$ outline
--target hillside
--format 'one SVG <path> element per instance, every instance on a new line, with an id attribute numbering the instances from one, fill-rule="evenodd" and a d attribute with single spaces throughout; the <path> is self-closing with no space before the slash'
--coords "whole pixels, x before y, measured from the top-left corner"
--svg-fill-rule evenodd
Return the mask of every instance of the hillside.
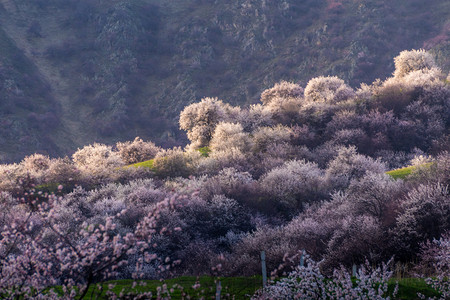
<path id="1" fill-rule="evenodd" d="M 346 0 L 262 1 L 246 0 L 224 1 L 190 0 L 159 1 L 155 0 L 77 0 L 1 0 L 0 6 L 0 162 L 18 161 L 25 155 L 37 152 L 53 156 L 73 153 L 78 147 L 95 142 L 114 143 L 140 136 L 165 146 L 179 145 L 187 142 L 185 134 L 178 129 L 178 116 L 183 107 L 206 96 L 214 96 L 232 104 L 248 104 L 257 102 L 262 91 L 283 79 L 303 84 L 320 75 L 337 75 L 353 87 L 390 76 L 394 69 L 392 60 L 402 49 L 425 48 L 431 52 L 446 75 L 450 66 L 449 25 L 450 2 L 442 0 L 418 1 Z"/>
<path id="2" fill-rule="evenodd" d="M 262 92 L 260 105 L 231 105 L 216 98 L 207 97 L 185 106 L 180 113 L 179 122 L 190 142 L 186 147 L 163 148 L 139 138 L 113 146 L 95 143 L 77 150 L 71 157 L 53 158 L 40 154 L 27 155 L 18 163 L 0 165 L 0 299 L 116 299 L 180 299 L 210 297 L 219 279 L 223 285 L 223 299 L 243 299 L 241 291 L 253 299 L 423 299 L 418 293 L 443 299 L 450 298 L 450 190 L 450 83 L 435 61 L 433 55 L 423 50 L 405 50 L 394 58 L 395 70 L 391 77 L 354 89 L 337 76 L 318 76 L 304 85 L 283 81 Z M 261 275 L 262 265 L 274 280 L 251 296 L 258 286 L 249 276 Z"/>

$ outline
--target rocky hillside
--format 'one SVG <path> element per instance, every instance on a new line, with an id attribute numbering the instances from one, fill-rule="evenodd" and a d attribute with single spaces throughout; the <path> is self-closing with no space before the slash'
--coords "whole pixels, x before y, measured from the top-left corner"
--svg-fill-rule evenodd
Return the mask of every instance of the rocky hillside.
<path id="1" fill-rule="evenodd" d="M 389 76 L 394 69 L 392 60 L 402 49 L 423 48 L 429 50 L 447 74 L 450 66 L 450 2 L 443 0 L 301 0 L 264 1 L 248 0 L 219 1 L 205 0 L 0 0 L 0 162 L 19 160 L 25 155 L 36 152 L 52 155 L 72 154 L 76 148 L 95 141 L 109 143 L 141 137 L 167 146 L 183 143 L 185 137 L 178 129 L 177 117 L 184 106 L 206 96 L 215 96 L 234 104 L 247 104 L 259 101 L 260 92 L 281 80 L 305 83 L 315 76 L 326 74 L 339 76 L 352 86 Z"/>

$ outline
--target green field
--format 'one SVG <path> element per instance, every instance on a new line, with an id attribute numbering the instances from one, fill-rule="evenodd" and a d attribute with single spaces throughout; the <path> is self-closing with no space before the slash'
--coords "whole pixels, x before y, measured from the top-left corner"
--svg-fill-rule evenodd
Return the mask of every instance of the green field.
<path id="1" fill-rule="evenodd" d="M 190 296 L 190 299 L 200 299 L 202 296 L 205 299 L 215 299 L 217 280 L 220 280 L 222 288 L 221 295 L 221 299 L 249 299 L 257 289 L 261 288 L 262 284 L 261 276 L 247 277 L 239 277 L 217 278 L 206 276 L 197 277 L 189 276 L 175 278 L 162 281 L 158 280 L 152 280 L 138 281 L 138 285 L 132 289 L 133 280 L 119 280 L 111 281 L 101 284 L 103 291 L 101 294 L 96 286 L 92 286 L 84 299 L 107 299 L 105 291 L 108 290 L 108 285 L 114 285 L 113 292 L 119 295 L 120 293 L 134 295 L 145 292 L 151 292 L 156 300 L 157 288 L 166 285 L 169 291 L 173 289 L 170 293 L 171 299 L 182 299 L 182 293 L 186 296 Z M 197 283 L 201 285 L 194 290 L 193 286 Z M 162 297 L 167 296 L 166 292 L 161 294 Z M 141 286 L 140 282 L 145 283 L 145 286 Z"/>
<path id="2" fill-rule="evenodd" d="M 254 292 L 262 287 L 262 280 L 261 276 L 247 277 L 237 277 L 217 278 L 206 276 L 197 277 L 189 276 L 178 277 L 178 278 L 163 280 L 150 280 L 138 281 L 136 288 L 132 288 L 133 280 L 120 280 L 110 281 L 102 284 L 102 293 L 97 287 L 92 285 L 84 299 L 108 299 L 105 291 L 108 290 L 108 285 L 113 285 L 112 291 L 119 296 L 122 292 L 122 296 L 129 294 L 130 298 L 144 292 L 152 292 L 153 298 L 151 299 L 156 299 L 157 289 L 162 289 L 165 284 L 170 294 L 170 299 L 182 299 L 184 294 L 185 297 L 190 296 L 190 299 L 215 299 L 217 281 L 220 280 L 222 288 L 221 295 L 221 299 L 250 299 Z M 399 288 L 396 299 L 419 299 L 416 293 L 420 293 L 428 297 L 440 297 L 438 293 L 426 284 L 424 280 L 419 278 L 409 278 L 395 279 L 389 280 L 389 292 L 393 291 L 398 280 Z M 200 283 L 199 287 L 195 289 L 193 287 L 196 283 Z M 161 293 L 161 297 L 168 297 L 167 293 Z M 146 286 L 141 286 L 142 282 Z"/>

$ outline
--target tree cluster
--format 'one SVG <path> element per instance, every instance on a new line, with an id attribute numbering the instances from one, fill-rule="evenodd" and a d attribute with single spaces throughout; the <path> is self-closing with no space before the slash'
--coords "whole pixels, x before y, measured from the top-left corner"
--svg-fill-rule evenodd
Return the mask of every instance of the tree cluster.
<path id="1" fill-rule="evenodd" d="M 87 290 L 86 286 L 106 279 L 139 276 L 151 278 L 184 274 L 252 275 L 260 272 L 259 252 L 265 249 L 268 269 L 282 272 L 295 262 L 285 262 L 303 248 L 321 265 L 310 264 L 309 269 L 296 269 L 285 282 L 284 288 L 275 286 L 262 292 L 261 299 L 297 282 L 297 276 L 306 272 L 312 276 L 329 276 L 341 266 L 349 267 L 367 261 L 374 265 L 395 257 L 396 262 L 413 263 L 425 270 L 429 261 L 438 260 L 437 279 L 430 283 L 440 287 L 445 286 L 448 273 L 448 257 L 442 254 L 447 244 L 450 227 L 450 156 L 448 150 L 450 87 L 427 53 L 422 51 L 401 52 L 395 60 L 396 70 L 393 77 L 353 90 L 337 77 L 320 77 L 311 80 L 304 89 L 297 84 L 283 82 L 264 92 L 261 97 L 262 103 L 245 108 L 233 107 L 215 98 L 206 98 L 185 108 L 180 116 L 180 127 L 186 131 L 191 142 L 186 148 L 162 149 L 140 139 L 111 146 L 96 144 L 79 149 L 71 158 L 53 159 L 37 154 L 25 158 L 20 164 L 0 165 L 0 228 L 4 228 L 0 235 L 0 292 L 2 296 L 39 294 L 49 286 L 63 285 L 67 295 Z M 396 180 L 385 173 L 388 169 L 415 163 L 414 172 L 404 180 Z M 347 272 L 336 273 L 342 283 L 336 290 L 346 287 Z M 148 160 L 146 167 L 135 167 L 128 164 Z M 370 276 L 363 272 L 360 276 L 361 283 Z M 347 285 L 346 294 L 355 292 Z"/>

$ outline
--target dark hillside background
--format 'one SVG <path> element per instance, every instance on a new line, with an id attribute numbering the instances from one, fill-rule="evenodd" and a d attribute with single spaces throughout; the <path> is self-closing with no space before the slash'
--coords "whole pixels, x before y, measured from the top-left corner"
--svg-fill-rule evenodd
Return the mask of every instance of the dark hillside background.
<path id="1" fill-rule="evenodd" d="M 178 129 L 178 114 L 185 106 L 206 96 L 218 97 L 233 104 L 257 103 L 261 92 L 282 80 L 307 83 L 309 79 L 321 75 L 336 75 L 354 87 L 390 76 L 394 69 L 393 58 L 403 50 L 424 48 L 430 51 L 446 74 L 450 68 L 450 2 L 445 0 L 291 0 L 275 1 L 253 0 L 216 1 L 208 0 L 177 0 L 167 1 L 145 0 L 0 0 L 0 162 L 18 161 L 26 155 L 37 152 L 53 156 L 73 153 L 78 147 L 95 142 L 113 143 L 133 139 L 136 135 L 166 146 L 181 144 L 187 139 Z"/>

